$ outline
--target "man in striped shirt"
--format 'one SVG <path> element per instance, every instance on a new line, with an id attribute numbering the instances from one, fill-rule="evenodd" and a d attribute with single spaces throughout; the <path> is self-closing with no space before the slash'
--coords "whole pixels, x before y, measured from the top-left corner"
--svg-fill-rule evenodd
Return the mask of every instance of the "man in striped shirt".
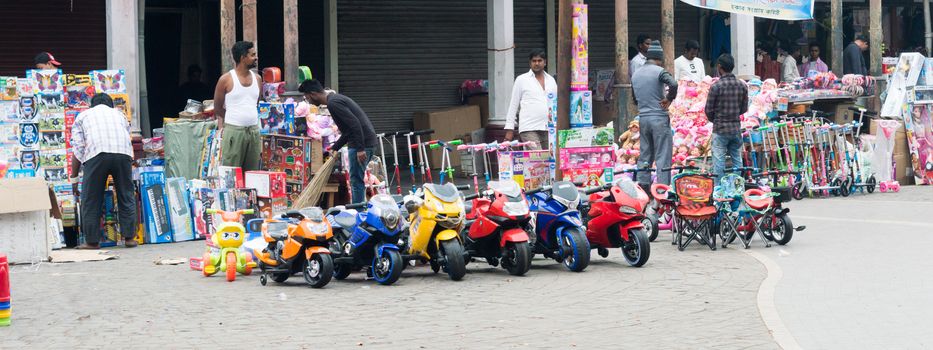
<path id="1" fill-rule="evenodd" d="M 132 177 L 133 152 L 127 118 L 124 114 L 113 108 L 113 101 L 109 95 L 99 92 L 91 100 L 91 108 L 80 113 L 76 118 L 72 128 L 71 146 L 73 155 L 71 183 L 75 185 L 75 193 L 80 195 L 81 212 L 80 213 L 81 230 L 84 234 L 86 243 L 77 249 L 99 249 L 101 236 L 100 225 L 102 204 L 108 176 L 113 177 L 118 205 L 120 230 L 124 237 L 126 248 L 136 247 L 137 243 L 134 239 L 137 227 L 136 200 Z M 82 192 L 77 192 L 78 174 L 83 169 Z"/>
<path id="2" fill-rule="evenodd" d="M 728 54 L 724 54 L 718 59 L 717 64 L 721 78 L 710 88 L 705 109 L 708 120 L 713 123 L 712 147 L 713 161 L 713 173 L 717 178 L 723 174 L 725 167 L 725 155 L 731 156 L 733 167 L 742 167 L 742 133 L 740 121 L 740 116 L 748 110 L 748 90 L 746 84 L 742 81 L 737 79 L 732 72 L 735 64 L 734 58 Z"/>

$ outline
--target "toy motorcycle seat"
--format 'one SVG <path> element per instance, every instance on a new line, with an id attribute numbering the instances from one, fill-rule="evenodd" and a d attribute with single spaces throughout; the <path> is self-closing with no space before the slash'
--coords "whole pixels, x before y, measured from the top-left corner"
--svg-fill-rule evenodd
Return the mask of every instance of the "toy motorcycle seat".
<path id="1" fill-rule="evenodd" d="M 352 214 L 348 213 L 351 211 L 347 210 L 349 211 L 334 216 L 336 224 L 345 229 L 352 229 L 356 224 L 356 214 L 354 210 Z"/>
<path id="2" fill-rule="evenodd" d="M 744 200 L 752 209 L 760 211 L 768 209 L 773 203 L 773 197 L 768 193 L 759 189 L 748 189 L 744 194 Z"/>

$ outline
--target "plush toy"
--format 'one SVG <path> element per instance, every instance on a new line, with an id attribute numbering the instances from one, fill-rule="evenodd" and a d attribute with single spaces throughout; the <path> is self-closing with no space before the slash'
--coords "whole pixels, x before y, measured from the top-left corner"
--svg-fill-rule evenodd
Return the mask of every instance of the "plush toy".
<path id="1" fill-rule="evenodd" d="M 677 148 L 677 151 L 673 158 L 674 163 L 677 164 L 682 164 L 680 165 L 686 164 L 686 161 L 688 157 L 688 147 L 682 145 Z"/>
<path id="2" fill-rule="evenodd" d="M 640 131 L 638 121 L 633 121 L 629 123 L 628 130 L 623 133 L 618 139 L 621 152 L 617 152 L 617 161 L 620 163 L 626 163 L 629 157 L 633 157 L 637 158 L 637 152 L 633 153 L 632 150 L 637 150 L 640 144 Z"/>

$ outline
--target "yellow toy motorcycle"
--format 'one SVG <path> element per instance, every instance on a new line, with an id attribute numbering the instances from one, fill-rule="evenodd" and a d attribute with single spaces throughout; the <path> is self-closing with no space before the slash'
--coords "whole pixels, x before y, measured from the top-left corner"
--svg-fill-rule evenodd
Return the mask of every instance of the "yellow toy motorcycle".
<path id="1" fill-rule="evenodd" d="M 204 276 L 210 276 L 220 271 L 226 272 L 227 281 L 234 282 L 237 272 L 249 276 L 256 265 L 250 254 L 239 251 L 245 239 L 245 227 L 240 223 L 242 215 L 253 214 L 253 209 L 238 210 L 230 212 L 214 209 L 207 209 L 206 214 L 221 214 L 222 222 L 216 227 L 216 231 L 211 238 L 214 245 L 220 252 L 216 254 L 212 254 L 210 246 L 203 256 L 203 272 Z"/>
<path id="2" fill-rule="evenodd" d="M 436 273 L 442 268 L 447 272 L 450 278 L 455 281 L 463 278 L 466 272 L 465 265 L 466 253 L 463 247 L 459 233 L 463 229 L 465 217 L 464 204 L 458 188 L 450 183 L 442 185 L 432 184 L 425 184 L 420 192 L 405 197 L 404 203 L 409 215 L 410 224 L 406 260 L 419 260 L 430 263 L 432 270 Z"/>

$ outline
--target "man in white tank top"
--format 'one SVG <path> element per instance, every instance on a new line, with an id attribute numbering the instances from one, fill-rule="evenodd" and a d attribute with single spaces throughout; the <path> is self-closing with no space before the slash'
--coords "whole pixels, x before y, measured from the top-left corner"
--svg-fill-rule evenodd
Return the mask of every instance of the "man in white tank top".
<path id="1" fill-rule="evenodd" d="M 217 83 L 214 95 L 214 106 L 218 132 L 222 133 L 221 151 L 222 155 L 221 165 L 240 167 L 245 171 L 254 170 L 259 170 L 262 143 L 260 138 L 258 109 L 257 108 L 261 89 L 260 84 L 261 80 L 250 70 L 257 66 L 258 58 L 253 42 L 241 41 L 235 43 L 231 51 L 236 64 L 235 68 L 221 77 Z"/>

